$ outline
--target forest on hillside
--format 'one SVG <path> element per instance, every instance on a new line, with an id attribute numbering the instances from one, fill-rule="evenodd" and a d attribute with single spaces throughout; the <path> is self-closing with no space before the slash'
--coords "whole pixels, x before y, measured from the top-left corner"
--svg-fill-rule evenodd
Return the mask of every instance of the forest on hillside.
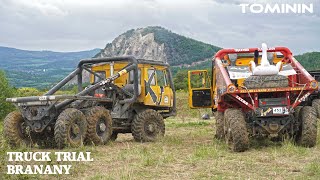
<path id="1" fill-rule="evenodd" d="M 222 48 L 215 46 L 198 41 L 172 32 L 164 28 L 160 27 L 148 27 L 143 29 L 144 34 L 153 33 L 155 37 L 155 41 L 161 44 L 164 43 L 166 48 L 165 49 L 167 58 L 170 65 L 192 64 L 194 62 L 200 61 L 211 57 Z"/>

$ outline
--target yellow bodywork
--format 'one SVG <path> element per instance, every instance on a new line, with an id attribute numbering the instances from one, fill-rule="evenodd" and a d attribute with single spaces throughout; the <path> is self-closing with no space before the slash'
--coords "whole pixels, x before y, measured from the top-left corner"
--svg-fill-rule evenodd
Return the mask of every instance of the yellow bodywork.
<path id="1" fill-rule="evenodd" d="M 237 65 L 235 66 L 249 66 L 249 62 L 252 61 L 253 61 L 253 57 L 238 57 L 235 64 Z M 283 57 L 277 57 L 276 54 L 274 56 L 273 63 L 276 64 L 283 59 L 281 58 Z M 258 59 L 258 64 L 260 64 L 261 58 L 260 56 Z"/>
<path id="2" fill-rule="evenodd" d="M 211 96 L 210 99 L 212 101 L 212 90 L 209 76 L 207 70 L 191 70 L 193 71 L 188 71 L 188 82 L 189 80 L 188 87 L 189 97 L 188 99 L 190 108 L 200 108 L 193 105 L 193 99 L 192 101 L 193 95 L 193 91 L 201 90 L 205 90 L 210 91 Z M 201 106 L 201 108 L 211 108 L 213 103 L 211 102 L 211 105 L 207 106 Z"/>
<path id="3" fill-rule="evenodd" d="M 138 103 L 142 103 L 145 105 L 154 106 L 173 107 L 173 92 L 168 79 L 167 78 L 168 71 L 168 67 L 159 65 L 145 64 L 138 64 L 139 78 L 140 94 L 137 99 Z M 128 84 L 131 84 L 133 78 L 130 78 L 130 72 L 126 73 L 121 73 L 119 78 L 114 81 L 114 84 L 121 88 Z M 94 72 L 105 72 L 106 78 L 111 76 L 111 67 L 109 63 L 101 64 L 93 66 L 91 70 Z M 118 62 L 113 64 L 113 74 L 117 73 L 125 67 L 129 63 L 123 62 Z M 146 84 L 149 80 L 148 72 L 153 72 L 156 71 L 154 75 L 154 79 L 150 85 L 150 87 L 154 93 L 155 97 L 151 98 L 153 93 L 147 91 Z M 92 73 L 90 76 L 90 83 L 94 83 L 95 76 Z M 162 78 L 166 79 L 164 84 L 160 86 L 159 82 Z M 164 77 L 160 76 L 163 75 Z M 163 74 L 160 73 L 163 72 Z"/>

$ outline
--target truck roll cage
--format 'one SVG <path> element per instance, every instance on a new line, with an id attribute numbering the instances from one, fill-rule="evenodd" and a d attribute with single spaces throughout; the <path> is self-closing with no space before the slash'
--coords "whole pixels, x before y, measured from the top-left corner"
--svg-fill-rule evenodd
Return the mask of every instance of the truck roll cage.
<path id="1" fill-rule="evenodd" d="M 91 100 L 108 102 L 112 102 L 112 100 L 108 98 L 97 98 L 89 96 L 85 96 L 99 88 L 109 84 L 121 76 L 131 71 L 135 72 L 134 73 L 134 92 L 131 98 L 124 99 L 119 101 L 120 104 L 130 103 L 135 102 L 138 96 L 138 61 L 132 56 L 124 56 L 122 57 L 100 58 L 94 58 L 81 60 L 78 64 L 76 69 L 72 72 L 66 77 L 53 87 L 46 93 L 42 96 L 37 96 L 14 98 L 7 98 L 6 100 L 7 102 L 18 103 L 18 105 L 33 102 L 56 101 L 65 99 L 65 100 L 55 105 L 55 109 L 60 109 L 68 105 L 76 100 Z M 98 76 L 98 75 L 90 70 L 90 66 L 94 64 L 101 63 L 116 62 L 120 61 L 127 61 L 130 63 L 120 71 L 113 75 L 107 78 L 105 78 L 99 82 L 85 89 L 82 88 L 83 82 L 82 73 L 84 70 L 89 72 L 91 74 Z M 75 95 L 52 95 L 56 92 L 69 82 L 77 75 L 77 79 L 78 93 Z"/>

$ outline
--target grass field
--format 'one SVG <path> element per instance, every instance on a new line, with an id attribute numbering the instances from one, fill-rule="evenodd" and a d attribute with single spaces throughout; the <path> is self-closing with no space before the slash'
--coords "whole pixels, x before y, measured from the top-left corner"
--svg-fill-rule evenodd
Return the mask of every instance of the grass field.
<path id="1" fill-rule="evenodd" d="M 146 179 L 152 178 L 159 179 L 209 179 L 214 178 L 221 179 L 225 178 L 256 179 L 320 179 L 320 141 L 316 147 L 311 149 L 295 146 L 289 140 L 282 143 L 273 143 L 267 140 L 262 142 L 252 141 L 250 150 L 243 153 L 231 153 L 224 143 L 214 139 L 213 121 L 203 121 L 194 119 L 187 122 L 183 122 L 178 119 L 169 119 L 166 124 L 167 129 L 165 138 L 159 142 L 153 143 L 138 143 L 133 141 L 131 135 L 120 135 L 118 140 L 107 145 L 98 147 L 88 146 L 75 149 L 68 149 L 63 151 L 91 151 L 94 162 L 88 162 L 68 163 L 73 165 L 70 175 L 56 176 L 58 175 L 43 176 L 35 175 L 4 175 L 5 179 L 32 179 L 36 178 L 45 179 Z M 5 165 L 11 163 L 5 158 L 1 158 L 2 172 L 6 171 Z M 55 150 L 49 150 L 29 149 L 25 148 L 14 151 L 57 151 Z M 3 156 L 6 151 L 11 151 L 8 149 L 1 149 Z M 25 163 L 22 164 L 40 164 L 33 162 Z M 58 164 L 54 162 L 50 164 Z"/>
<path id="2" fill-rule="evenodd" d="M 7 179 L 90 179 L 94 180 L 105 179 L 226 179 L 320 179 L 320 134 L 318 134 L 318 145 L 314 148 L 305 148 L 293 145 L 289 139 L 282 143 L 276 143 L 265 140 L 262 141 L 252 140 L 249 151 L 241 153 L 232 153 L 224 143 L 214 139 L 214 119 L 206 121 L 200 120 L 198 111 L 188 111 L 181 106 L 181 110 L 177 117 L 166 120 L 166 135 L 161 141 L 153 143 L 140 143 L 134 142 L 131 134 L 120 135 L 116 141 L 104 146 L 86 146 L 74 149 L 66 149 L 63 151 L 90 151 L 94 160 L 93 162 L 87 162 L 67 163 L 73 165 L 70 175 L 6 175 L 6 165 L 11 163 L 7 161 L 5 152 L 10 151 L 3 139 L 3 136 L 0 136 L 1 147 L 0 170 L 3 174 L 0 178 Z M 35 149 L 22 148 L 14 151 L 49 151 L 53 152 L 58 150 L 47 149 L 43 150 Z M 22 164 L 40 164 L 36 162 L 25 162 Z M 57 162 L 46 162 L 42 164 L 57 164 Z M 1 123 L 0 130 L 2 133 L 2 125 Z M 185 96 L 179 96 L 179 98 L 185 98 Z"/>

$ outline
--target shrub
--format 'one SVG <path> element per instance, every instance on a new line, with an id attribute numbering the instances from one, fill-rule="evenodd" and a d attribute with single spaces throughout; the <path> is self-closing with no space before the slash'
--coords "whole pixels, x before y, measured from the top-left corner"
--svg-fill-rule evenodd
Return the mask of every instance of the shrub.
<path id="1" fill-rule="evenodd" d="M 15 95 L 16 91 L 15 89 L 11 87 L 7 79 L 4 71 L 0 71 L 0 120 L 2 120 L 7 114 L 15 109 L 13 105 L 12 104 L 5 101 L 6 98 L 12 97 Z"/>

